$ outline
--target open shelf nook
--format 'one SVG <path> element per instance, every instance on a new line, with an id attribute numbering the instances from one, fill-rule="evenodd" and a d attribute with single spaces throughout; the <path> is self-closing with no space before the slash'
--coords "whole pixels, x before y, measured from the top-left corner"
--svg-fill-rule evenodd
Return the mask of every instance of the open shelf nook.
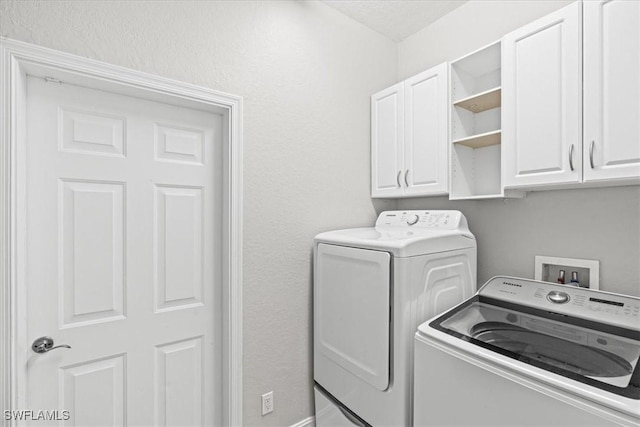
<path id="1" fill-rule="evenodd" d="M 502 103 L 501 74 L 501 42 L 496 42 L 451 63 L 450 79 L 451 83 L 450 146 L 450 196 L 451 200 L 514 197 L 524 197 L 522 192 L 504 192 L 501 161 L 502 155 L 501 107 Z"/>

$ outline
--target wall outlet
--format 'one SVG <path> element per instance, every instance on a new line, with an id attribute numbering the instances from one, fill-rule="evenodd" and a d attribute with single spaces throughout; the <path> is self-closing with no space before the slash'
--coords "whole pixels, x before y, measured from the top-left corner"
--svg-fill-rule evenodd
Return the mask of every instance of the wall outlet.
<path id="1" fill-rule="evenodd" d="M 262 395 L 262 414 L 263 416 L 269 413 L 273 412 L 274 408 L 273 393 L 273 391 L 271 391 L 267 393 Z"/>

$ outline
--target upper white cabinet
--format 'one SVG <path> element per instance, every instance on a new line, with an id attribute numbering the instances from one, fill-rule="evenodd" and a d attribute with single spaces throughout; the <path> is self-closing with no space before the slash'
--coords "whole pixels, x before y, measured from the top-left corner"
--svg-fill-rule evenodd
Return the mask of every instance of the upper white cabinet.
<path id="1" fill-rule="evenodd" d="M 403 188 L 400 181 L 402 173 L 404 158 L 404 86 L 402 82 L 375 94 L 371 98 L 371 135 L 372 149 L 371 153 L 372 169 L 372 197 L 397 197 L 403 193 Z"/>
<path id="2" fill-rule="evenodd" d="M 605 180 L 614 182 L 640 177 L 640 2 L 635 1 L 616 0 L 612 1 L 584 1 L 584 138 L 583 169 L 585 182 L 599 182 Z"/>
<path id="3" fill-rule="evenodd" d="M 444 63 L 421 73 L 376 94 L 371 97 L 372 116 L 372 197 L 409 197 L 443 195 L 448 194 L 447 110 L 448 66 Z"/>
<path id="4" fill-rule="evenodd" d="M 502 90 L 503 120 L 502 124 L 505 186 L 513 188 L 539 186 L 580 182 L 582 177 L 582 65 L 581 4 L 576 2 L 507 35 L 503 40 L 503 73 Z"/>
<path id="5" fill-rule="evenodd" d="M 618 0 L 590 0 L 571 4 L 508 34 L 500 41 L 480 49 L 452 62 L 435 67 L 372 96 L 372 197 L 405 197 L 449 194 L 450 200 L 522 197 L 525 190 L 640 184 L 640 1 Z"/>
<path id="6" fill-rule="evenodd" d="M 510 188 L 574 187 L 579 185 L 619 185 L 640 183 L 640 2 L 621 0 L 591 0 L 572 4 L 507 35 L 503 40 L 503 129 L 505 185 Z"/>
<path id="7" fill-rule="evenodd" d="M 440 195 L 448 193 L 447 119 L 447 99 L 448 75 L 447 64 L 444 63 L 408 79 L 404 82 L 405 96 L 405 143 L 404 156 L 406 195 Z"/>

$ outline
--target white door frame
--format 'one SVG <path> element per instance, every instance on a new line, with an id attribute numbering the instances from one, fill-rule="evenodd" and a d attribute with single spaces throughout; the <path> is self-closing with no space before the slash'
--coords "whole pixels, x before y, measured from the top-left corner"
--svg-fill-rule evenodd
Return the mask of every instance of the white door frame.
<path id="1" fill-rule="evenodd" d="M 0 37 L 0 410 L 39 408 L 18 408 L 17 381 L 17 330 L 27 319 L 18 308 L 17 278 L 21 272 L 17 264 L 16 191 L 23 183 L 18 181 L 16 174 L 16 147 L 25 142 L 25 80 L 29 73 L 98 89 L 105 89 L 122 94 L 214 112 L 223 116 L 223 195 L 224 199 L 223 226 L 223 332 L 222 337 L 223 359 L 223 425 L 242 426 L 242 98 L 237 96 L 128 69 L 22 42 Z M 0 426 L 15 425 L 1 413 Z"/>

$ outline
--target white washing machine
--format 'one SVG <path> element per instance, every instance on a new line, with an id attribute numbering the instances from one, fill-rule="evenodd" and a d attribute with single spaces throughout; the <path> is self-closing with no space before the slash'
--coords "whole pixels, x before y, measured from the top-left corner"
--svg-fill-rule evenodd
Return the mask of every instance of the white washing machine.
<path id="1" fill-rule="evenodd" d="M 476 242 L 467 225 L 465 217 L 459 211 L 390 211 L 381 213 L 374 227 L 333 231 L 320 234 L 314 240 L 314 367 L 316 418 L 316 426 L 407 426 L 412 424 L 412 395 L 413 335 L 421 322 L 452 307 L 473 294 L 476 288 Z"/>
<path id="2" fill-rule="evenodd" d="M 616 294 L 510 277 L 493 277 L 473 297 L 435 319 L 421 324 L 415 338 L 414 418 L 416 426 L 579 426 L 640 425 L 640 299 Z"/>

